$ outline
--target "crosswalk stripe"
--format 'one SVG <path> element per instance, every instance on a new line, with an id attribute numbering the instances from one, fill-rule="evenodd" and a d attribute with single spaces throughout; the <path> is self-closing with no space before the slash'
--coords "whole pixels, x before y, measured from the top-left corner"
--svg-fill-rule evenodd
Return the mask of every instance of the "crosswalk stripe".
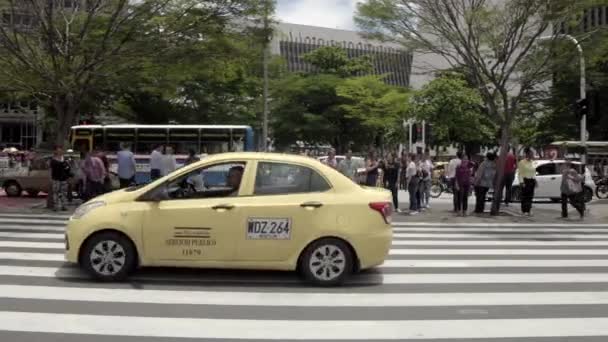
<path id="1" fill-rule="evenodd" d="M 8 252 L 0 252 L 0 260 L 19 260 L 42 261 L 65 261 L 64 253 L 30 253 Z"/>
<path id="2" fill-rule="evenodd" d="M 65 221 L 65 220 L 69 219 L 70 215 L 50 214 L 30 214 L 10 213 L 4 213 L 0 214 L 0 220 L 6 218 L 27 218 L 46 219 L 61 220 Z"/>
<path id="3" fill-rule="evenodd" d="M 434 255 L 438 254 L 459 255 L 608 255 L 608 250 L 604 249 L 591 249 L 581 246 L 581 249 L 546 249 L 542 250 L 532 249 L 394 249 L 389 252 L 390 255 Z"/>
<path id="4" fill-rule="evenodd" d="M 562 259 L 540 260 L 529 260 L 525 259 L 521 260 L 489 260 L 485 259 L 475 260 L 455 260 L 451 258 L 449 259 L 423 260 L 411 260 L 389 259 L 384 262 L 379 268 L 502 268 L 507 267 L 511 268 L 522 267 L 545 267 L 550 268 L 573 267 L 608 267 L 608 259 L 592 259 L 576 260 Z"/>
<path id="5" fill-rule="evenodd" d="M 49 239 L 64 240 L 64 235 L 60 233 L 42 233 L 8 232 L 0 232 L 0 238 L 4 237 L 5 238 L 21 238 L 28 239 L 26 238 L 33 239 Z"/>
<path id="6" fill-rule="evenodd" d="M 447 233 L 439 235 L 437 234 L 421 234 L 417 233 L 409 234 L 402 234 L 398 233 L 393 235 L 394 237 L 415 238 L 432 238 L 436 237 L 455 238 L 468 238 L 474 236 L 482 237 L 487 238 L 488 234 L 464 233 Z M 492 237 L 526 238 L 533 239 L 550 238 L 555 237 L 548 233 L 546 234 L 510 234 L 506 235 L 496 234 L 497 235 L 492 234 Z M 586 238 L 607 238 L 608 235 L 604 234 L 593 234 L 577 235 L 574 231 L 571 235 L 561 234 L 554 236 L 557 237 Z"/>
<path id="7" fill-rule="evenodd" d="M 50 231 L 63 232 L 65 231 L 65 227 L 61 226 L 47 226 L 43 225 L 37 226 L 11 225 L 0 224 L 0 231 L 9 230 L 13 230 L 34 231 Z"/>
<path id="8" fill-rule="evenodd" d="M 4 219 L 0 219 L 0 224 L 20 224 L 24 225 L 24 226 L 28 224 L 33 225 L 43 225 L 58 226 L 62 226 L 66 225 L 66 221 L 42 219 L 33 219 L 13 218 L 8 218 Z"/>
<path id="9" fill-rule="evenodd" d="M 40 242 L 18 241 L 6 241 L 0 240 L 0 247 L 19 248 L 45 249 L 58 249 L 65 250 L 65 243 L 44 242 Z"/>
<path id="10" fill-rule="evenodd" d="M 470 274 L 449 273 L 439 274 L 362 274 L 354 276 L 348 283 L 355 284 L 445 284 L 457 283 L 470 284 L 513 283 L 601 283 L 608 282 L 608 274 L 598 273 L 483 273 Z M 86 278 L 89 276 L 75 268 L 12 266 L 0 265 L 0 275 L 10 276 L 76 278 Z M 133 275 L 132 280 L 155 281 L 194 281 L 205 282 L 238 280 L 239 276 L 214 279 L 207 279 L 203 277 L 192 277 L 186 276 L 177 278 L 173 276 L 139 275 Z M 248 283 L 267 284 L 279 282 L 292 283 L 299 283 L 298 279 L 285 278 L 278 280 L 274 276 L 262 279 L 248 279 Z"/>
<path id="11" fill-rule="evenodd" d="M 305 340 L 370 340 L 387 339 L 396 340 L 419 339 L 453 339 L 494 338 L 553 337 L 562 336 L 575 337 L 608 335 L 608 318 L 497 319 L 445 320 L 415 320 L 365 321 L 323 320 L 257 320 L 235 319 L 146 317 L 23 312 L 0 311 L 0 330 L 12 331 L 122 336 L 207 339 L 241 339 L 245 336 L 250 339 L 269 340 L 287 340 L 295 338 Z"/>
<path id="12" fill-rule="evenodd" d="M 483 241 L 475 240 L 441 241 L 434 240 L 428 239 L 430 240 L 415 240 L 411 241 L 405 240 L 395 240 L 391 243 L 394 245 L 410 245 L 431 246 L 435 246 L 439 245 L 444 246 L 456 246 L 460 245 L 483 246 L 529 246 L 553 246 L 557 247 L 565 245 L 570 246 L 574 245 L 577 246 L 587 246 L 604 247 L 608 248 L 608 241 L 575 241 L 507 241 Z"/>
<path id="13" fill-rule="evenodd" d="M 262 306 L 337 307 L 386 307 L 439 306 L 472 306 L 481 303 L 487 306 L 496 305 L 539 305 L 608 304 L 608 292 L 545 292 L 533 293 L 527 292 L 493 293 L 372 293 L 365 294 L 337 293 L 244 292 L 198 291 L 188 291 L 186 296 L 183 291 L 126 289 L 117 289 L 15 285 L 0 285 L 0 298 L 105 302 L 173 304 L 245 306 Z"/>
<path id="14" fill-rule="evenodd" d="M 538 227 L 555 228 L 562 227 L 567 228 L 588 228 L 593 227 L 608 228 L 608 224 L 574 223 L 476 223 L 436 222 L 403 222 L 393 221 L 391 225 L 399 227 Z"/>
<path id="15" fill-rule="evenodd" d="M 406 228 L 395 226 L 393 226 L 393 233 L 436 233 L 440 234 L 449 233 L 479 233 L 483 234 L 508 233 L 536 233 L 540 234 L 545 233 L 567 233 L 571 234 L 590 233 L 604 233 L 608 234 L 608 228 L 572 228 L 568 227 L 556 228 L 544 228 L 540 227 L 528 228 L 502 227 L 490 227 L 486 228 L 478 227 L 447 227 L 443 228 L 437 227 L 416 227 Z"/>

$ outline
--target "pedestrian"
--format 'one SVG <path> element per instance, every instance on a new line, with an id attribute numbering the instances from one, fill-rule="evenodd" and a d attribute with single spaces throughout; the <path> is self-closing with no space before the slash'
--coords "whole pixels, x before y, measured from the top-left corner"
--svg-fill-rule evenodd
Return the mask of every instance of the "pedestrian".
<path id="1" fill-rule="evenodd" d="M 411 153 L 409 162 L 406 170 L 406 174 L 408 186 L 409 198 L 410 203 L 409 210 L 410 215 L 416 215 L 420 212 L 419 199 L 419 195 L 420 179 L 418 170 L 418 166 L 416 162 L 416 155 Z"/>
<path id="2" fill-rule="evenodd" d="M 467 216 L 468 206 L 468 200 L 471 183 L 471 179 L 473 164 L 469 160 L 467 155 L 463 154 L 462 157 L 461 162 L 456 169 L 455 176 L 455 196 L 458 198 L 457 201 L 456 213 L 460 216 Z"/>
<path id="3" fill-rule="evenodd" d="M 102 161 L 105 171 L 105 173 L 102 186 L 102 193 L 104 193 L 111 192 L 113 189 L 111 180 L 110 175 L 110 164 L 106 154 L 100 149 L 102 148 L 97 148 L 95 149 L 97 157 Z"/>
<path id="4" fill-rule="evenodd" d="M 329 166 L 335 169 L 337 169 L 338 163 L 336 157 L 336 152 L 334 148 L 330 148 L 328 152 L 328 155 L 324 163 Z"/>
<path id="5" fill-rule="evenodd" d="M 421 194 L 421 207 L 424 209 L 430 209 L 431 188 L 432 184 L 433 164 L 430 157 L 428 149 L 425 154 L 421 163 L 421 168 L 422 174 L 420 194 Z"/>
<path id="6" fill-rule="evenodd" d="M 399 173 L 400 165 L 395 153 L 390 153 L 385 164 L 384 173 L 385 188 L 391 191 L 393 204 L 395 211 L 400 212 L 398 198 L 398 190 L 397 185 Z"/>
<path id="7" fill-rule="evenodd" d="M 509 151 L 506 157 L 504 168 L 504 175 L 502 184 L 502 188 L 505 194 L 505 205 L 508 207 L 512 199 L 512 185 L 514 181 L 517 167 L 517 161 L 513 151 L 513 148 L 509 148 Z"/>
<path id="8" fill-rule="evenodd" d="M 535 189 L 537 187 L 536 174 L 536 170 L 533 159 L 534 155 L 533 151 L 528 147 L 524 148 L 525 158 L 518 163 L 518 171 L 519 181 L 521 188 L 521 208 L 523 215 L 532 216 L 531 212 Z"/>
<path id="9" fill-rule="evenodd" d="M 131 186 L 135 181 L 136 167 L 136 163 L 134 155 L 131 151 L 129 145 L 125 143 L 123 146 L 122 150 L 117 153 L 117 163 L 119 180 L 121 189 Z"/>
<path id="10" fill-rule="evenodd" d="M 66 211 L 67 196 L 68 188 L 68 180 L 72 177 L 72 173 L 70 165 L 64 157 L 63 148 L 60 146 L 56 146 L 53 156 L 50 163 L 52 186 L 52 192 L 54 208 L 55 211 L 61 210 Z"/>
<path id="11" fill-rule="evenodd" d="M 486 159 L 480 164 L 475 174 L 474 187 L 476 199 L 476 203 L 474 213 L 483 213 L 485 210 L 485 203 L 488 190 L 494 187 L 494 182 L 496 175 L 496 155 L 489 151 L 486 155 Z"/>
<path id="12" fill-rule="evenodd" d="M 370 151 L 368 154 L 366 169 L 366 185 L 374 187 L 377 186 L 379 163 L 377 159 L 374 151 Z"/>
<path id="13" fill-rule="evenodd" d="M 163 177 L 171 173 L 177 169 L 177 165 L 175 157 L 173 153 L 173 148 L 169 146 L 166 146 L 163 152 L 163 153 L 161 161 L 161 166 L 160 173 L 162 177 Z"/>
<path id="14" fill-rule="evenodd" d="M 456 193 L 455 186 L 456 169 L 461 164 L 463 156 L 463 151 L 458 151 L 455 158 L 451 159 L 447 165 L 446 176 L 448 180 L 448 187 L 452 189 L 453 195 L 453 210 L 455 213 L 458 212 L 459 204 L 459 198 Z"/>
<path id="15" fill-rule="evenodd" d="M 86 180 L 85 184 L 86 192 L 86 196 L 85 196 L 87 200 L 98 196 L 103 193 L 103 183 L 106 176 L 106 170 L 102 161 L 95 152 L 90 152 L 85 159 L 83 169 Z"/>
<path id="16" fill-rule="evenodd" d="M 149 159 L 150 157 L 150 175 L 151 181 L 155 181 L 157 179 L 161 177 L 161 168 L 163 156 L 162 151 L 164 150 L 164 146 L 162 145 L 158 145 L 151 153 Z"/>
<path id="17" fill-rule="evenodd" d="M 352 159 L 352 154 L 353 156 L 352 150 L 349 149 L 346 154 L 345 158 L 338 165 L 338 171 L 355 182 L 357 181 L 357 171 L 360 166 L 356 161 Z"/>
<path id="18" fill-rule="evenodd" d="M 400 166 L 400 171 L 401 169 L 400 176 L 400 181 L 399 188 L 402 190 L 407 190 L 407 182 L 406 171 L 408 164 L 408 159 L 407 155 L 405 151 L 401 151 Z"/>
<path id="19" fill-rule="evenodd" d="M 562 170 L 561 195 L 562 218 L 568 218 L 568 201 L 578 212 L 582 220 L 584 218 L 585 206 L 582 183 L 584 180 L 584 175 L 579 174 L 570 160 L 567 159 Z"/>
<path id="20" fill-rule="evenodd" d="M 184 163 L 184 166 L 186 166 L 197 162 L 200 161 L 200 158 L 196 156 L 196 151 L 195 153 L 194 149 L 189 149 L 188 154 L 188 156 Z"/>

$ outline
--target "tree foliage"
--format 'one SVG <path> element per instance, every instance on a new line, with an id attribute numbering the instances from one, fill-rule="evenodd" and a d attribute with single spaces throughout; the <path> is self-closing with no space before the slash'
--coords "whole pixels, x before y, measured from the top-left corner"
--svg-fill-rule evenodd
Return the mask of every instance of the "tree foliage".
<path id="1" fill-rule="evenodd" d="M 370 143 L 390 143 L 384 136 L 394 136 L 393 129 L 402 127 L 401 121 L 405 115 L 408 96 L 407 90 L 385 84 L 379 76 L 355 76 L 361 73 L 370 71 L 369 57 L 349 59 L 343 49 L 336 47 L 322 47 L 305 56 L 305 60 L 316 68 L 317 72 L 312 74 L 291 74 L 274 85 L 272 94 L 274 106 L 272 126 L 277 145 L 284 148 L 298 141 L 310 143 L 331 144 L 341 152 L 348 148 L 358 149 Z"/>
<path id="2" fill-rule="evenodd" d="M 43 107 L 52 109 L 48 114 L 56 120 L 55 143 L 63 143 L 70 127 L 82 113 L 82 109 L 96 103 L 102 103 L 117 96 L 117 89 L 129 88 L 139 90 L 149 88 L 158 89 L 171 84 L 172 78 L 188 67 L 214 56 L 218 49 L 205 50 L 201 49 L 210 39 L 229 29 L 229 24 L 236 18 L 247 16 L 256 10 L 257 2 L 250 0 L 225 1 L 221 0 L 144 0 L 135 2 L 122 0 L 72 1 L 73 6 L 65 6 L 66 2 L 62 0 L 2 0 L 6 23 L 0 26 L 0 78 L 5 92 L 18 92 L 35 98 Z M 27 13 L 28 23 L 16 20 L 23 17 L 22 13 Z M 167 91 L 177 91 L 168 86 Z"/>
<path id="3" fill-rule="evenodd" d="M 420 90 L 415 92 L 409 112 L 409 116 L 420 121 L 424 120 L 432 125 L 435 144 L 440 145 L 478 144 L 484 145 L 493 139 L 496 129 L 495 125 L 488 119 L 483 106 L 483 101 L 478 91 L 468 86 L 467 82 L 461 74 L 446 74 L 431 81 Z"/>
<path id="4" fill-rule="evenodd" d="M 559 22 L 573 13 L 568 2 L 551 0 L 514 0 L 502 2 L 487 0 L 370 0 L 359 4 L 355 22 L 371 36 L 396 41 L 418 51 L 431 53 L 441 56 L 450 67 L 462 68 L 471 77 L 480 94 L 489 116 L 500 128 L 500 141 L 501 149 L 496 187 L 502 182 L 504 161 L 512 135 L 513 122 L 520 114 L 520 104 L 545 81 L 549 79 L 550 73 L 547 67 L 550 57 L 549 53 L 537 53 L 537 40 L 548 33 L 554 42 L 558 36 L 551 34 L 551 23 Z M 498 214 L 500 196 L 495 196 L 492 213 Z"/>

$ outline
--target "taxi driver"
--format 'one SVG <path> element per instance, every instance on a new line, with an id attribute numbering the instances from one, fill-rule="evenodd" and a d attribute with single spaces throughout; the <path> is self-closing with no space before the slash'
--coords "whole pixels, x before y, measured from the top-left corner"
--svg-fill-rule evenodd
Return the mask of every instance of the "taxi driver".
<path id="1" fill-rule="evenodd" d="M 244 167 L 239 165 L 240 166 L 234 166 L 230 168 L 227 177 L 227 186 L 231 188 L 231 191 L 228 196 L 233 197 L 238 195 L 239 190 L 242 177 L 244 171 Z"/>

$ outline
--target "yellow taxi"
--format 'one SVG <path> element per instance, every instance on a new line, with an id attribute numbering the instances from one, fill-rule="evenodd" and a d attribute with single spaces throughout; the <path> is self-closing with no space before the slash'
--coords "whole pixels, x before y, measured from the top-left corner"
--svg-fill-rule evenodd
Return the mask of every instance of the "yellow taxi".
<path id="1" fill-rule="evenodd" d="M 311 158 L 282 154 L 245 152 L 213 155 L 144 186 L 125 189 L 95 198 L 79 207 L 69 221 L 66 231 L 66 260 L 76 263 L 96 278 L 105 281 L 123 280 L 138 267 L 153 266 L 283 270 L 296 270 L 312 283 L 325 286 L 340 284 L 354 272 L 382 264 L 388 254 L 392 239 L 391 220 L 392 206 L 390 193 L 385 189 L 361 187 L 335 170 Z"/>

